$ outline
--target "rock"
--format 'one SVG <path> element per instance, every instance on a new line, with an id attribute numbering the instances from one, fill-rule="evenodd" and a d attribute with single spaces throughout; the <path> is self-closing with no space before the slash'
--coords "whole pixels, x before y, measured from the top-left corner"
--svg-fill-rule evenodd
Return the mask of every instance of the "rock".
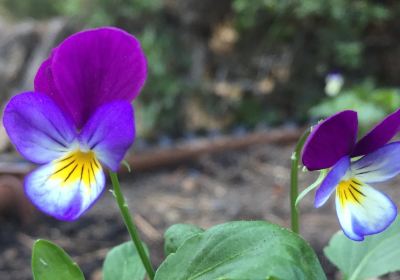
<path id="1" fill-rule="evenodd" d="M 16 219 L 23 224 L 27 224 L 32 221 L 34 214 L 34 209 L 30 201 L 26 197 L 24 193 L 23 185 L 22 180 L 16 177 L 12 176 L 5 175 L 0 177 L 0 219 Z"/>

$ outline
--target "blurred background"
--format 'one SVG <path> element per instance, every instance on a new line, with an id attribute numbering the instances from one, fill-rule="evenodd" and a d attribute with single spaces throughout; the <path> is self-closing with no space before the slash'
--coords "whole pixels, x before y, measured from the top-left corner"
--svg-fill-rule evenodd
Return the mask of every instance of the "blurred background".
<path id="1" fill-rule="evenodd" d="M 148 59 L 149 77 L 141 94 L 135 102 L 138 136 L 133 151 L 126 157 L 134 172 L 122 170 L 125 192 L 145 240 L 149 242 L 155 265 L 162 261 L 162 232 L 170 225 L 178 222 L 193 223 L 205 227 L 229 220 L 242 219 L 266 219 L 284 226 L 289 226 L 289 210 L 288 193 L 290 157 L 296 139 L 305 127 L 339 110 L 356 109 L 359 113 L 362 132 L 385 116 L 400 107 L 400 2 L 392 0 L 373 1 L 319 0 L 113 0 L 0 0 L 0 107 L 16 93 L 33 88 L 33 79 L 38 67 L 55 45 L 71 34 L 85 28 L 108 25 L 120 27 L 135 35 L 141 42 Z M 61 223 L 37 213 L 24 198 L 21 184 L 23 175 L 33 168 L 14 152 L 2 127 L 0 129 L 0 279 L 31 279 L 29 263 L 32 241 L 39 237 L 53 240 L 65 248 L 80 264 L 88 279 L 101 279 L 101 264 L 108 249 L 128 239 L 110 194 L 106 192 L 98 204 L 80 220 L 74 223 Z M 330 277 L 335 277 L 335 270 L 323 257 L 322 250 L 332 233 L 339 229 L 332 204 L 318 211 L 312 208 L 312 196 L 304 201 L 304 236 L 317 250 Z M 302 174 L 302 188 L 310 183 L 316 174 Z M 388 187 L 387 191 L 396 194 L 396 189 Z"/>

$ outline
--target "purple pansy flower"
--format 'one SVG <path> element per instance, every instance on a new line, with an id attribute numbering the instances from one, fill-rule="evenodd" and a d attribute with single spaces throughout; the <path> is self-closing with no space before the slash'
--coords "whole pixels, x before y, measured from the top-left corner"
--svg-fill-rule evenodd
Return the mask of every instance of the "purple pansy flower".
<path id="1" fill-rule="evenodd" d="M 69 37 L 60 44 L 42 64 L 35 78 L 35 91 L 22 93 L 13 97 L 5 108 L 3 122 L 9 136 L 16 149 L 27 159 L 41 166 L 25 177 L 25 192 L 34 204 L 44 212 L 61 220 L 74 220 L 80 217 L 99 197 L 105 186 L 104 166 L 116 172 L 125 154 L 134 141 L 135 131 L 133 109 L 130 103 L 138 94 L 145 81 L 147 73 L 146 61 L 138 40 L 124 31 L 116 28 L 105 27 L 79 32 Z"/>
<path id="2" fill-rule="evenodd" d="M 302 159 L 304 165 L 310 170 L 331 169 L 317 190 L 315 200 L 315 206 L 320 207 L 326 202 L 331 194 L 336 190 L 336 208 L 339 221 L 344 233 L 351 239 L 358 241 L 363 240 L 365 236 L 378 233 L 387 228 L 394 220 L 397 214 L 396 206 L 389 197 L 369 186 L 370 183 L 383 182 L 397 175 L 400 171 L 400 142 L 394 142 L 387 144 L 400 129 L 400 110 L 389 115 L 357 142 L 358 121 L 356 112 L 349 110 L 338 113 L 326 119 L 315 127 L 306 142 L 303 150 Z"/>

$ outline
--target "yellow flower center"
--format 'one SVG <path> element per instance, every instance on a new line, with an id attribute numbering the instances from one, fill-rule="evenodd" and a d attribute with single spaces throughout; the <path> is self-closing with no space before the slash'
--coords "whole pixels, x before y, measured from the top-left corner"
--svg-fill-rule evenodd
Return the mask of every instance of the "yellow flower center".
<path id="1" fill-rule="evenodd" d="M 363 184 L 358 180 L 354 178 L 351 178 L 351 179 L 343 181 L 340 182 L 336 189 L 336 194 L 340 200 L 341 206 L 343 206 L 347 203 L 356 203 L 361 204 L 365 197 L 365 195 L 362 191 L 362 186 Z"/>
<path id="2" fill-rule="evenodd" d="M 80 150 L 76 150 L 59 159 L 54 162 L 55 166 L 54 173 L 49 177 L 52 179 L 61 181 L 61 186 L 65 186 L 71 183 L 78 181 L 82 182 L 86 186 L 90 187 L 92 183 L 96 181 L 96 174 L 101 170 L 101 166 L 95 155 L 93 151 L 84 152 Z"/>

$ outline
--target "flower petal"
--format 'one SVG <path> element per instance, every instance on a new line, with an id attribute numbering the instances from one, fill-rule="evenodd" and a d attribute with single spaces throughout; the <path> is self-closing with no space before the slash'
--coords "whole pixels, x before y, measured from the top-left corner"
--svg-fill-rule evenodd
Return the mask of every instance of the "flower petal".
<path id="1" fill-rule="evenodd" d="M 105 176 L 100 164 L 92 154 L 78 151 L 74 151 L 57 160 L 40 167 L 28 175 L 25 179 L 25 192 L 32 202 L 42 211 L 58 219 L 68 221 L 77 220 L 86 210 L 90 208 L 99 197 L 103 190 L 105 185 Z"/>
<path id="2" fill-rule="evenodd" d="M 116 101 L 102 106 L 97 110 L 84 127 L 80 136 L 80 143 L 85 146 L 88 150 L 93 150 L 101 162 L 114 171 L 118 170 L 119 166 L 127 151 L 134 141 L 135 132 L 133 108 L 131 104 L 125 101 Z"/>
<path id="3" fill-rule="evenodd" d="M 383 231 L 393 222 L 397 214 L 397 208 L 390 198 L 383 193 L 378 191 L 367 185 L 363 184 L 358 188 L 362 194 L 358 195 L 357 201 L 355 200 L 349 190 L 345 191 L 340 191 L 340 188 L 337 189 L 336 202 L 336 207 L 338 218 L 344 233 L 351 239 L 357 241 L 362 241 L 366 235 L 372 235 Z M 354 190 L 352 194 L 357 194 Z"/>
<path id="4" fill-rule="evenodd" d="M 339 183 L 346 174 L 349 169 L 350 165 L 350 158 L 347 156 L 345 156 L 339 160 L 325 178 L 321 184 L 321 186 L 317 189 L 314 204 L 317 208 L 323 205 L 328 199 Z"/>
<path id="5" fill-rule="evenodd" d="M 45 93 L 52 95 L 52 93 L 54 89 L 54 84 L 50 66 L 52 61 L 52 56 L 51 56 L 43 62 L 40 66 L 37 72 L 35 77 L 34 82 L 35 91 Z"/>
<path id="6" fill-rule="evenodd" d="M 356 111 L 347 110 L 338 113 L 328 118 L 315 127 L 304 145 L 302 156 L 302 163 L 310 170 L 318 170 L 332 167 L 340 158 L 351 153 L 355 143 L 357 135 L 358 123 Z"/>
<path id="7" fill-rule="evenodd" d="M 125 100 L 130 102 L 137 96 L 145 81 L 147 73 L 147 68 L 144 54 L 137 39 L 123 30 L 109 27 L 89 30 L 77 33 L 64 40 L 57 48 L 51 61 L 51 72 L 58 92 L 49 93 L 64 110 L 71 114 L 78 128 L 82 127 L 99 106 L 114 100 Z"/>
<path id="8" fill-rule="evenodd" d="M 5 108 L 3 119 L 4 126 L 12 142 L 20 153 L 27 159 L 38 164 L 43 163 L 47 163 L 65 153 L 75 140 L 75 130 L 72 122 L 49 97 L 43 94 L 32 92 L 26 92 L 18 95 L 12 98 Z"/>
<path id="9" fill-rule="evenodd" d="M 55 94 L 53 93 L 58 90 L 55 88 L 53 76 L 51 70 L 51 66 L 53 57 L 55 52 L 56 52 L 57 48 L 54 48 L 51 53 L 49 57 L 44 61 L 43 61 L 38 70 L 35 76 L 34 81 L 34 87 L 36 92 L 39 92 L 47 94 L 51 96 Z"/>
<path id="10" fill-rule="evenodd" d="M 393 142 L 385 145 L 379 149 L 373 152 L 368 154 L 360 159 L 356 161 L 351 164 L 351 171 L 353 175 L 363 182 L 367 183 L 380 182 L 385 181 L 392 178 L 400 173 L 400 142 Z"/>
<path id="11" fill-rule="evenodd" d="M 367 154 L 372 152 L 376 150 L 384 145 L 389 141 L 399 132 L 400 128 L 400 109 L 389 115 L 378 124 L 371 130 L 361 139 L 358 141 L 352 154 L 353 157 Z"/>

